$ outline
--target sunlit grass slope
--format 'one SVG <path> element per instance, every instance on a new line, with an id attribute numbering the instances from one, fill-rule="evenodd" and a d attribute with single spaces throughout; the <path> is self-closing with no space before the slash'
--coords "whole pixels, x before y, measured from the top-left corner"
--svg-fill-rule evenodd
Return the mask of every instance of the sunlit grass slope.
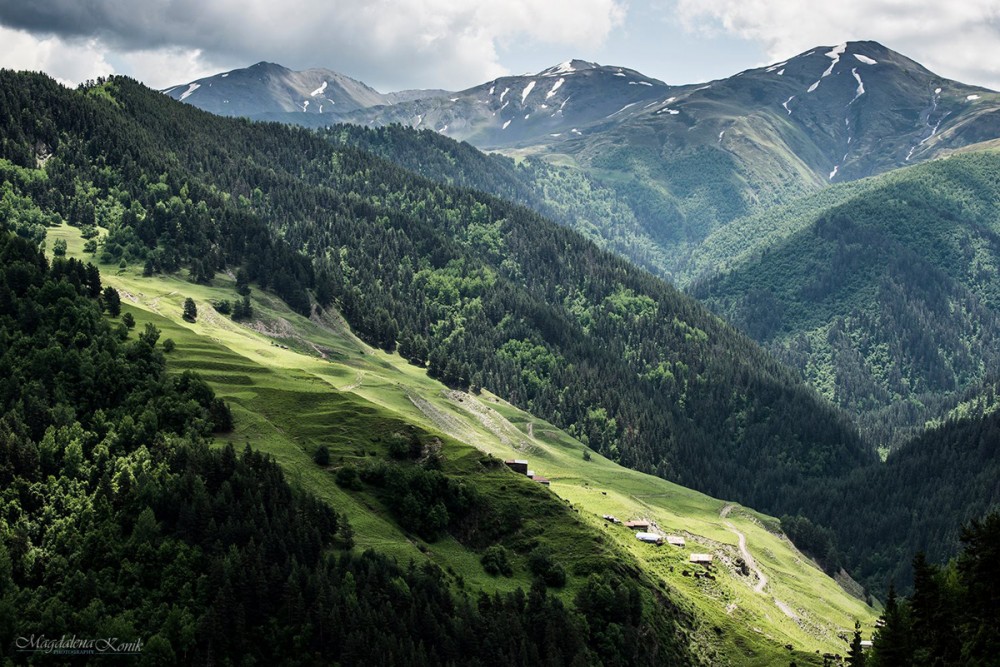
<path id="1" fill-rule="evenodd" d="M 563 594 L 569 601 L 591 572 L 612 568 L 634 571 L 693 616 L 692 645 L 707 664 L 753 665 L 822 664 L 822 653 L 846 653 L 855 618 L 870 632 L 877 612 L 849 594 L 800 553 L 779 533 L 777 520 L 610 462 L 557 428 L 518 409 L 485 391 L 479 396 L 449 390 L 397 356 L 376 351 L 355 338 L 336 314 L 310 320 L 295 314 L 270 295 L 253 290 L 254 321 L 240 325 L 214 311 L 211 302 L 235 298 L 234 281 L 221 273 L 207 287 L 178 276 L 141 277 L 141 267 L 102 266 L 102 280 L 120 291 L 124 310 L 133 314 L 140 328 L 150 321 L 177 346 L 168 356 L 172 370 L 196 369 L 232 407 L 237 428 L 222 439 L 273 454 L 293 481 L 347 512 L 355 530 L 357 549 L 373 548 L 397 557 L 401 562 L 431 560 L 452 574 L 457 585 L 477 590 L 510 590 L 531 585 L 523 554 L 536 542 L 550 547 L 571 576 Z M 428 543 L 403 531 L 372 492 L 344 490 L 336 484 L 334 471 L 344 464 L 386 458 L 390 441 L 414 431 L 424 440 L 441 440 L 445 472 L 469 480 L 486 495 L 517 503 L 524 515 L 514 578 L 491 577 L 482 570 L 478 554 L 451 537 Z M 639 543 L 633 531 L 602 519 L 606 513 L 626 520 L 649 519 L 662 533 L 686 537 L 685 548 Z M 548 489 L 508 470 L 483 465 L 484 452 L 499 458 L 526 458 L 535 473 L 552 481 Z M 49 230 L 49 240 L 66 239 L 69 255 L 85 257 L 77 229 L 64 227 Z M 692 576 L 705 570 L 688 562 L 692 552 L 714 556 L 713 579 Z M 182 320 L 183 301 L 189 297 L 196 301 L 199 316 L 194 324 Z M 312 461 L 320 444 L 330 448 L 333 464 L 325 469 Z M 748 575 L 740 573 L 740 533 L 752 562 Z"/>

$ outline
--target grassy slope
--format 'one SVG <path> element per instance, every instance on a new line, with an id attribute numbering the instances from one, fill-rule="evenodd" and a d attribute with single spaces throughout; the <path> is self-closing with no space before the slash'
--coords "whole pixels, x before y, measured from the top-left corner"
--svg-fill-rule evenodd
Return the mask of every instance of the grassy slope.
<path id="1" fill-rule="evenodd" d="M 124 309 L 136 316 L 139 328 L 150 321 L 178 345 L 169 358 L 172 368 L 198 370 L 233 407 L 237 429 L 226 438 L 271 453 L 293 480 L 346 511 L 355 529 L 358 548 L 374 548 L 405 561 L 429 558 L 480 590 L 508 590 L 530 584 L 522 561 L 513 579 L 494 578 L 484 574 L 476 554 L 449 537 L 429 545 L 402 532 L 373 495 L 346 492 L 336 485 L 331 474 L 312 463 L 312 453 L 321 442 L 330 447 L 334 464 L 375 454 L 384 458 L 388 440 L 408 424 L 439 435 L 445 443 L 446 473 L 474 474 L 485 493 L 520 497 L 523 507 L 544 507 L 551 496 L 543 488 L 506 470 L 484 471 L 479 464 L 480 450 L 502 457 L 528 458 L 534 471 L 552 480 L 551 491 L 577 511 L 573 519 L 552 521 L 541 515 L 532 517 L 569 572 L 608 566 L 640 567 L 653 584 L 696 613 L 695 634 L 691 640 L 709 664 L 763 665 L 818 662 L 817 652 L 846 653 L 847 644 L 836 635 L 851 628 L 858 617 L 870 632 L 876 612 L 845 592 L 775 532 L 777 520 L 737 506 L 721 517 L 727 503 L 615 464 L 594 453 L 584 462 L 584 446 L 563 432 L 485 392 L 479 397 L 450 391 L 398 357 L 373 350 L 354 337 L 340 320 L 312 321 L 293 314 L 276 298 L 254 291 L 255 327 L 239 325 L 215 313 L 209 301 L 234 297 L 233 282 L 221 274 L 207 287 L 173 276 L 142 277 L 137 267 L 116 271 L 106 265 L 101 277 L 122 293 Z M 657 547 L 638 542 L 630 531 L 602 520 L 606 512 L 625 520 L 643 517 L 653 520 L 663 531 L 687 536 L 687 548 Z M 757 576 L 744 577 L 724 563 L 739 557 L 737 531 L 744 533 L 751 555 L 769 581 L 763 593 L 753 591 Z M 715 581 L 683 576 L 691 552 L 712 552 L 721 563 Z M 66 238 L 70 255 L 84 256 L 78 231 L 66 226 L 49 230 L 49 239 Z M 188 295 L 198 303 L 198 323 L 184 323 L 179 314 Z M 569 599 L 586 577 L 571 575 L 564 595 Z M 796 617 L 795 621 L 777 605 L 779 601 Z"/>

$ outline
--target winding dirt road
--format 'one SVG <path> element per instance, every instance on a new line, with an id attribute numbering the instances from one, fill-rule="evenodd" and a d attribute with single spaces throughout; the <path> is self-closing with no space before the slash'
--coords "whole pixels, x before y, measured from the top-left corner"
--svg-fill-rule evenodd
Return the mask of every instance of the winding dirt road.
<path id="1" fill-rule="evenodd" d="M 744 534 L 736 529 L 730 521 L 726 520 L 725 523 L 728 529 L 738 537 L 738 545 L 742 556 L 748 567 L 756 573 L 758 577 L 758 583 L 754 586 L 754 591 L 758 593 L 763 593 L 768 582 L 768 578 L 759 568 L 746 546 L 746 538 Z M 725 519 L 734 507 L 732 504 L 727 504 L 720 512 L 720 517 Z"/>
<path id="2" fill-rule="evenodd" d="M 746 538 L 744 534 L 736 529 L 730 521 L 726 520 L 725 523 L 728 529 L 737 535 L 739 549 L 744 560 L 749 568 L 757 574 L 758 581 L 753 590 L 757 593 L 763 594 L 768 583 L 768 578 L 759 568 L 749 551 L 746 545 Z M 774 597 L 773 602 L 785 615 L 794 620 L 798 620 L 798 615 L 784 602 Z M 735 505 L 731 504 L 727 504 L 720 512 L 720 518 L 726 519 Z"/>

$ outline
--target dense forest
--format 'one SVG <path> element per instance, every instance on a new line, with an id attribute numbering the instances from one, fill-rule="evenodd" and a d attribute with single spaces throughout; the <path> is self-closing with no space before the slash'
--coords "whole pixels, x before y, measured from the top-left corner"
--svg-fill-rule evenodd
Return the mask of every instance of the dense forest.
<path id="1" fill-rule="evenodd" d="M 316 498 L 290 487 L 277 463 L 263 454 L 208 446 L 212 432 L 232 427 L 230 412 L 204 381 L 191 372 L 168 374 L 160 333 L 149 324 L 139 333 L 130 330 L 125 316 L 110 320 L 101 310 L 114 310 L 114 289 L 103 289 L 95 266 L 57 257 L 50 266 L 32 241 L 0 231 L 0 659 L 48 659 L 47 645 L 63 636 L 120 638 L 106 652 L 141 653 L 143 664 L 374 664 L 397 665 L 486 664 L 683 664 L 687 659 L 672 637 L 673 626 L 664 606 L 648 607 L 639 584 L 612 573 L 593 575 L 580 589 L 571 608 L 548 593 L 542 578 L 530 591 L 501 595 L 455 593 L 453 582 L 436 565 L 404 566 L 375 553 L 352 553 L 347 518 Z M 42 627 L 46 636 L 29 646 L 15 639 L 37 637 Z"/>
<path id="2" fill-rule="evenodd" d="M 527 207 L 562 225 L 572 228 L 599 246 L 621 255 L 657 275 L 670 277 L 670 262 L 663 248 L 675 234 L 664 220 L 663 210 L 654 212 L 646 209 L 668 205 L 657 198 L 655 204 L 640 196 L 627 198 L 613 186 L 602 184 L 578 169 L 553 166 L 540 159 L 529 158 L 519 162 L 498 153 L 484 153 L 467 143 L 459 143 L 431 130 L 416 130 L 396 125 L 373 128 L 342 124 L 318 131 L 321 136 L 339 145 L 353 146 L 386 159 L 410 171 L 440 183 L 478 190 Z"/>
<path id="3" fill-rule="evenodd" d="M 962 552 L 943 567 L 931 564 L 921 551 L 913 558 L 914 590 L 907 600 L 897 598 L 894 591 L 890 591 L 880 625 L 874 636 L 871 654 L 858 657 L 854 653 L 849 664 L 871 667 L 904 667 L 912 665 L 939 665 L 943 667 L 984 667 L 1000 664 L 1000 569 L 1000 513 L 994 512 L 983 519 L 970 521 L 961 531 Z"/>
<path id="4" fill-rule="evenodd" d="M 321 307 L 336 306 L 365 341 L 399 353 L 449 385 L 491 390 L 561 426 L 593 448 L 626 465 L 779 514 L 792 490 L 825 476 L 841 474 L 873 458 L 848 421 L 757 346 L 663 282 L 526 209 L 474 191 L 433 183 L 352 147 L 339 147 L 305 130 L 219 118 L 176 103 L 123 77 L 69 91 L 41 75 L 0 75 L 1 155 L 8 183 L 3 205 L 44 218 L 57 216 L 83 228 L 96 224 L 109 230 L 96 255 L 101 261 L 140 263 L 151 273 L 187 266 L 197 280 L 212 280 L 214 272 L 244 268 L 254 282 L 277 291 L 296 311 L 309 312 L 311 298 Z"/>
<path id="5" fill-rule="evenodd" d="M 838 187 L 845 195 L 825 194 L 773 212 L 764 230 L 760 220 L 738 221 L 725 237 L 733 241 L 742 227 L 757 249 L 722 274 L 701 279 L 690 290 L 801 373 L 810 384 L 853 416 L 865 437 L 886 450 L 900 446 L 988 383 L 1000 363 L 1000 288 L 996 277 L 1000 259 L 1000 220 L 995 211 L 1000 192 L 1000 154 L 986 151 L 956 156 L 882 176 L 868 183 Z"/>
<path id="6" fill-rule="evenodd" d="M 944 562 L 959 549 L 959 526 L 1000 506 L 1000 460 L 996 454 L 1000 438 L 1000 413 L 992 402 L 976 404 L 890 453 L 884 464 L 876 463 L 798 494 L 798 508 L 782 519 L 782 526 L 798 546 L 812 555 L 831 572 L 843 566 L 872 590 L 884 592 L 892 582 L 905 590 L 914 579 L 909 560 L 914 552 L 923 552 L 931 562 Z M 989 395 L 997 396 L 995 387 Z"/>

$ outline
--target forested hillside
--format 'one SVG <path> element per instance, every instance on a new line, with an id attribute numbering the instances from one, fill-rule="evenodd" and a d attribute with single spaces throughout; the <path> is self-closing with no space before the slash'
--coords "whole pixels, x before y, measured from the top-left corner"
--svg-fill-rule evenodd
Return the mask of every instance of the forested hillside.
<path id="1" fill-rule="evenodd" d="M 463 664 L 683 664 L 688 658 L 674 643 L 666 605 L 643 611 L 643 593 L 635 582 L 610 574 L 590 578 L 576 597 L 573 612 L 538 583 L 530 592 L 488 596 L 456 595 L 444 572 L 432 565 L 405 568 L 383 555 L 350 553 L 352 532 L 345 516 L 313 496 L 290 487 L 275 461 L 255 451 L 208 447 L 211 432 L 232 428 L 229 408 L 191 371 L 168 375 L 160 332 L 149 323 L 141 333 L 131 332 L 126 314 L 117 323 L 102 316 L 102 307 L 117 317 L 119 303 L 113 288 L 102 290 L 97 269 L 73 259 L 56 259 L 50 267 L 33 243 L 0 229 L 0 516 L 0 658 L 23 660 L 29 655 L 15 637 L 115 637 L 114 648 L 154 664 L 233 663 L 439 665 L 460 660 Z M 639 634 L 656 648 L 637 650 Z"/>
<path id="2" fill-rule="evenodd" d="M 885 590 L 891 582 L 906 588 L 913 581 L 909 561 L 915 552 L 923 551 L 931 562 L 942 563 L 958 551 L 960 525 L 1000 506 L 1000 457 L 996 454 L 1000 439 L 1000 413 L 995 408 L 995 386 L 986 395 L 991 399 L 911 440 L 889 455 L 885 464 L 875 464 L 840 479 L 833 479 L 800 495 L 797 514 L 808 517 L 813 525 L 803 524 L 793 517 L 783 517 L 783 527 L 800 547 L 813 554 L 830 570 L 842 565 L 874 590 Z"/>
<path id="3" fill-rule="evenodd" d="M 123 77 L 69 92 L 43 76 L 2 73 L 0 115 L 4 117 L 2 145 L 9 203 L 40 216 L 57 215 L 80 227 L 95 223 L 110 230 L 97 256 L 104 261 L 142 263 L 150 274 L 188 264 L 197 278 L 209 281 L 214 272 L 243 267 L 259 285 L 271 287 L 300 312 L 309 312 L 311 297 L 323 307 L 338 306 L 356 332 L 372 344 L 399 352 L 451 385 L 488 388 L 564 427 L 595 449 L 630 466 L 650 471 L 710 493 L 780 512 L 788 491 L 821 476 L 840 474 L 871 458 L 849 423 L 751 342 L 674 289 L 526 209 L 471 191 L 435 184 L 355 149 L 338 147 L 304 130 L 219 118 L 176 103 Z"/>
<path id="4" fill-rule="evenodd" d="M 556 222 L 573 229 L 603 248 L 610 250 L 659 275 L 667 276 L 669 262 L 658 235 L 673 233 L 668 226 L 645 224 L 636 211 L 637 206 L 649 207 L 649 203 L 628 200 L 611 186 L 600 183 L 577 168 L 552 165 L 538 157 L 518 161 L 498 153 L 484 153 L 467 143 L 460 143 L 432 130 L 416 130 L 396 125 L 368 128 L 358 125 L 342 124 L 317 131 L 324 137 L 339 145 L 353 146 L 386 159 L 410 171 L 440 183 L 478 190 L 527 207 Z"/>
<path id="5" fill-rule="evenodd" d="M 763 216 L 736 223 L 705 252 L 714 258 L 737 237 L 754 239 L 724 274 L 702 279 L 690 291 L 799 370 L 812 386 L 853 415 L 865 435 L 878 445 L 891 449 L 921 432 L 927 422 L 937 419 L 988 381 L 1000 362 L 1000 279 L 1000 216 L 996 213 L 1000 194 L 1000 153 L 985 151 L 954 156 L 833 191 L 779 210 L 764 221 Z"/>

